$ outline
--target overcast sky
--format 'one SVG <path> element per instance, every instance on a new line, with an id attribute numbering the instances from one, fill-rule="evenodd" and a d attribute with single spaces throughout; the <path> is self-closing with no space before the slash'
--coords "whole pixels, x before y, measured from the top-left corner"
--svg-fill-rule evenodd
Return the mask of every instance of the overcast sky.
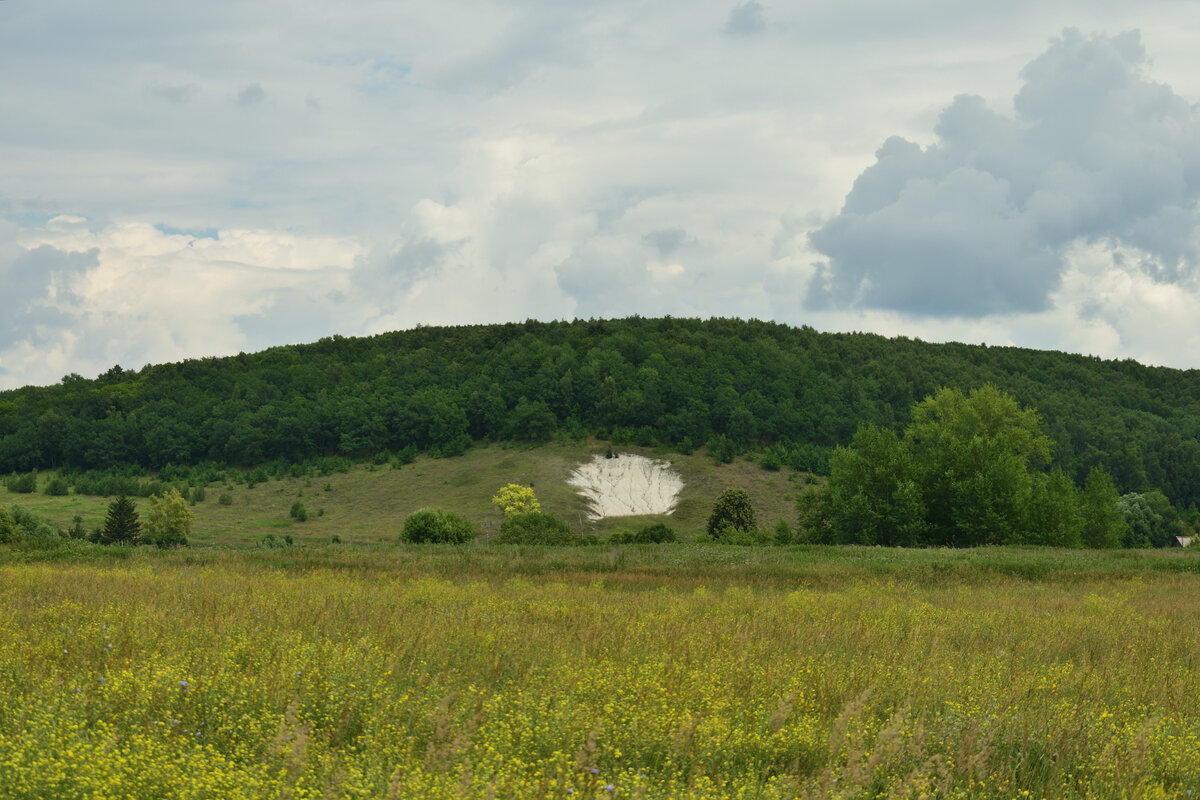
<path id="1" fill-rule="evenodd" d="M 1200 5 L 1194 2 L 882 0 L 807 2 L 668 0 L 361 2 L 338 4 L 267 0 L 184 4 L 143 1 L 1 0 L 0 13 L 0 389 L 158 362 L 432 324 L 644 315 L 757 317 L 833 330 L 1048 348 L 1190 368 L 1200 368 Z"/>

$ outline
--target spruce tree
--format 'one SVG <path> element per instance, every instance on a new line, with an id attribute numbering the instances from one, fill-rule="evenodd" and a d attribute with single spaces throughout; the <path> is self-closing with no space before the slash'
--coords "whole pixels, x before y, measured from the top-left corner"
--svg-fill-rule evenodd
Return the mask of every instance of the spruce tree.
<path id="1" fill-rule="evenodd" d="M 142 529 L 135 503 L 123 494 L 109 504 L 104 525 L 99 538 L 100 544 L 124 544 L 133 542 Z"/>

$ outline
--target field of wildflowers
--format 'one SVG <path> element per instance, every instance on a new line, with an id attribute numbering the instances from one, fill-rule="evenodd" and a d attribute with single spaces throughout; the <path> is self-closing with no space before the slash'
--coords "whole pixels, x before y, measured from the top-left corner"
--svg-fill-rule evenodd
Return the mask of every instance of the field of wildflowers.
<path id="1" fill-rule="evenodd" d="M 970 554 L 798 548 L 758 555 L 743 548 L 642 547 L 564 553 L 554 550 L 406 548 L 360 552 L 149 552 L 28 561 L 0 555 L 0 798 L 384 798 L 1189 797 L 1200 793 L 1200 558 L 1191 553 L 1158 556 L 1143 563 L 1003 550 Z"/>

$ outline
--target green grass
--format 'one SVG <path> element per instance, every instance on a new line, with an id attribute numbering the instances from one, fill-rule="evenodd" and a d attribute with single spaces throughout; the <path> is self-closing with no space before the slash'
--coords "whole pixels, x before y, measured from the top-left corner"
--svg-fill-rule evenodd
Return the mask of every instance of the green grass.
<path id="1" fill-rule="evenodd" d="M 770 527 L 780 515 L 792 521 L 795 511 L 790 496 L 804 484 L 783 472 L 769 472 L 746 460 L 719 466 L 703 455 L 658 454 L 653 449 L 630 447 L 618 450 L 667 459 L 685 480 L 677 509 L 673 515 L 617 518 L 591 523 L 586 516 L 586 504 L 566 482 L 574 467 L 606 449 L 606 444 L 589 442 L 528 447 L 494 445 L 475 447 L 459 458 L 422 458 L 404 467 L 356 465 L 351 471 L 323 477 L 271 479 L 248 490 L 245 485 L 206 487 L 207 499 L 195 505 L 192 545 L 250 546 L 267 533 L 292 535 L 297 543 L 328 542 L 335 534 L 345 543 L 356 544 L 397 540 L 405 516 L 420 508 L 430 506 L 460 513 L 481 531 L 483 542 L 498 534 L 502 517 L 489 500 L 498 489 L 509 482 L 532 485 L 545 511 L 558 515 L 578 532 L 603 536 L 614 530 L 632 529 L 663 520 L 685 538 L 702 535 L 715 496 L 728 485 L 747 489 L 753 499 L 760 526 Z M 53 497 L 42 494 L 14 494 L 0 488 L 0 504 L 26 506 L 65 530 L 79 514 L 87 531 L 102 525 L 109 498 L 79 496 Z M 296 500 L 303 502 L 309 515 L 306 522 L 293 521 L 288 512 Z M 232 493 L 234 504 L 222 507 L 216 500 L 223 490 Z M 39 475 L 39 488 L 45 485 L 48 474 Z"/>

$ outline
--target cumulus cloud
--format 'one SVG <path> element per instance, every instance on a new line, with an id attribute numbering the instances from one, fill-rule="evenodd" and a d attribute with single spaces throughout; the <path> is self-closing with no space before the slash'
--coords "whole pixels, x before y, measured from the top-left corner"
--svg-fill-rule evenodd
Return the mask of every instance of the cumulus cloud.
<path id="1" fill-rule="evenodd" d="M 287 335 L 285 341 L 306 341 L 346 329 L 357 314 L 343 300 L 353 289 L 348 277 L 362 250 L 352 241 L 329 237 L 306 237 L 271 231 L 224 231 L 215 237 L 166 232 L 149 224 L 128 223 L 91 230 L 85 221 L 58 218 L 37 229 L 23 230 L 0 223 L 0 279 L 6 287 L 4 312 L 0 317 L 0 374 L 0 386 L 53 382 L 69 371 L 95 375 L 116 363 L 135 368 L 145 363 L 176 360 L 182 355 L 221 355 L 280 343 L 279 332 Z"/>
<path id="2" fill-rule="evenodd" d="M 839 213 L 810 235 L 811 246 L 827 257 L 812 279 L 807 299 L 810 308 L 890 309 L 918 315 L 967 317 L 1041 311 L 1050 307 L 1077 244 L 1104 242 L 1138 249 L 1138 268 L 1157 280 L 1176 281 L 1192 277 L 1198 261 L 1200 237 L 1195 205 L 1200 194 L 1200 113 L 1166 86 L 1148 79 L 1146 54 L 1137 32 L 1087 37 L 1069 28 L 1023 70 L 1012 118 L 991 110 L 981 98 L 962 94 L 943 110 L 935 128 L 936 143 L 925 147 L 895 136 L 876 152 L 876 162 L 859 176 Z"/>

